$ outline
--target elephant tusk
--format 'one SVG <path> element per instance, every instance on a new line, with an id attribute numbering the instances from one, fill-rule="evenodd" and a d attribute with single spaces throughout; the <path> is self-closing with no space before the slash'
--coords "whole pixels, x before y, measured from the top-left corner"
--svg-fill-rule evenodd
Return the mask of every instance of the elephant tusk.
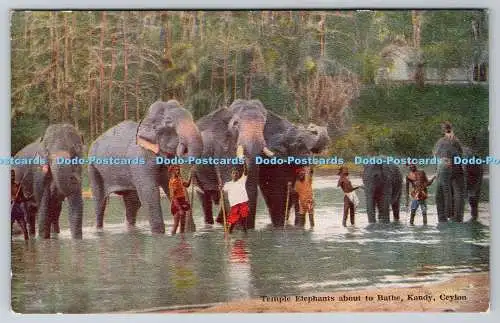
<path id="1" fill-rule="evenodd" d="M 275 155 L 271 150 L 266 147 L 264 147 L 262 151 L 264 154 L 265 155 L 268 157 L 273 157 Z"/>
<path id="2" fill-rule="evenodd" d="M 240 145 L 237 147 L 236 156 L 239 158 L 243 158 L 244 156 L 244 149 L 242 145 Z"/>
<path id="3" fill-rule="evenodd" d="M 49 155 L 49 159 L 54 160 L 60 157 L 65 158 L 70 158 L 71 156 L 69 152 L 64 150 L 60 150 L 55 152 L 54 152 Z"/>
<path id="4" fill-rule="evenodd" d="M 186 149 L 186 147 L 183 143 L 179 143 L 176 150 L 176 155 L 180 157 L 182 157 L 183 156 Z"/>
<path id="5" fill-rule="evenodd" d="M 158 154 L 160 151 L 159 144 L 153 144 L 153 143 L 138 136 L 137 137 L 137 145 L 138 145 L 147 150 L 149 150 L 156 154 Z"/>

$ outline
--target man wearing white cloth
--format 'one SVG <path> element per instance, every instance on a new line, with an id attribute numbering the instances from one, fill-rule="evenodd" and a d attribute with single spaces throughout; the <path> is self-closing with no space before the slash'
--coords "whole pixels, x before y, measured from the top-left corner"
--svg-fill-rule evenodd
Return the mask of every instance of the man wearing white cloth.
<path id="1" fill-rule="evenodd" d="M 355 208 L 359 202 L 358 198 L 355 191 L 361 186 L 353 187 L 351 182 L 348 177 L 349 174 L 347 166 L 342 166 L 339 170 L 338 176 L 339 174 L 340 176 L 337 186 L 343 190 L 344 194 L 344 200 L 343 219 L 342 223 L 345 228 L 346 226 L 348 212 L 350 215 L 350 221 L 352 226 L 354 225 L 355 213 Z"/>

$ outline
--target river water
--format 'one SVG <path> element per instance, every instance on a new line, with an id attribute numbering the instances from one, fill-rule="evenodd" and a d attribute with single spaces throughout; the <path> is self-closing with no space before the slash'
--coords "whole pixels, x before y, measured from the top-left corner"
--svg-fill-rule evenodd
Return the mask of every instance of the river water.
<path id="1" fill-rule="evenodd" d="M 136 231 L 129 232 L 125 230 L 123 206 L 120 198 L 111 198 L 106 212 L 104 233 L 95 233 L 92 201 L 85 202 L 84 240 L 72 242 L 67 226 L 67 214 L 61 216 L 62 231 L 56 239 L 25 242 L 19 236 L 12 241 L 12 310 L 22 313 L 93 313 L 141 310 L 162 307 L 214 303 L 265 296 L 305 295 L 313 293 L 371 287 L 406 286 L 438 281 L 460 273 L 489 271 L 490 217 L 488 200 L 480 202 L 480 222 L 476 223 L 438 225 L 432 189 L 428 204 L 429 225 L 423 228 L 421 215 L 417 215 L 415 227 L 408 226 L 409 214 L 402 210 L 400 223 L 368 226 L 363 191 L 358 192 L 361 202 L 357 211 L 355 227 L 341 227 L 343 194 L 336 186 L 337 176 L 317 176 L 314 183 L 316 206 L 315 227 L 310 230 L 308 222 L 304 230 L 293 228 L 293 214 L 287 227 L 272 228 L 262 200 L 258 205 L 256 229 L 246 235 L 238 231 L 225 240 L 222 226 L 205 229 L 198 199 L 194 201 L 195 219 L 198 231 L 184 236 L 151 236 L 146 215 L 140 212 Z M 172 225 L 168 201 L 162 201 L 168 231 Z M 488 196 L 488 179 L 484 183 L 484 196 Z M 465 221 L 471 219 L 467 205 Z M 360 184 L 360 178 L 352 178 L 353 184 Z"/>

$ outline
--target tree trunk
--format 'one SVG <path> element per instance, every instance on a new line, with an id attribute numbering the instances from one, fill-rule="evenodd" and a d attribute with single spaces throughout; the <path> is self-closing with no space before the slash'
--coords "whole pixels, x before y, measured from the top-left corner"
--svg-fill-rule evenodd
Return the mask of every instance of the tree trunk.
<path id="1" fill-rule="evenodd" d="M 91 141 L 95 138 L 94 133 L 95 135 L 94 128 L 94 124 L 93 103 L 93 90 L 92 73 L 88 73 L 88 86 L 89 92 L 88 90 L 89 96 L 89 100 L 88 98 L 89 106 L 89 123 L 90 139 Z"/>
<path id="2" fill-rule="evenodd" d="M 145 29 L 142 23 L 140 25 L 140 29 L 138 46 L 138 50 L 139 66 L 136 76 L 136 82 L 135 86 L 136 96 L 136 121 L 140 121 L 140 106 L 142 101 L 141 98 L 140 90 L 141 86 L 140 85 L 142 73 L 143 65 L 143 43 L 142 41 L 144 37 L 144 29 Z M 139 18 L 143 17 L 142 16 L 140 12 L 139 13 Z"/>
<path id="3" fill-rule="evenodd" d="M 211 73 L 210 86 L 210 90 L 213 91 L 214 84 L 215 72 L 216 67 L 215 62 L 215 56 L 212 56 L 212 62 Z"/>
<path id="4" fill-rule="evenodd" d="M 60 106 L 61 106 L 60 78 L 59 67 L 59 38 L 57 22 L 57 12 L 53 12 L 52 15 L 53 19 L 54 37 L 54 53 L 55 65 L 54 69 L 55 79 L 55 105 L 54 107 L 56 111 L 55 121 L 59 120 L 61 116 Z"/>
<path id="5" fill-rule="evenodd" d="M 237 99 L 237 54 L 236 52 L 234 57 L 233 72 L 233 101 Z"/>
<path id="6" fill-rule="evenodd" d="M 70 75 L 69 56 L 70 51 L 69 44 L 69 30 L 67 18 L 67 14 L 64 14 L 64 75 L 64 84 L 63 88 L 64 102 L 64 122 L 69 122 L 71 114 L 69 106 L 69 99 L 68 99 L 70 88 L 71 79 Z"/>
<path id="7" fill-rule="evenodd" d="M 322 59 L 325 55 L 325 36 L 326 26 L 325 28 L 326 21 L 326 17 L 325 13 L 322 13 L 320 16 L 320 21 L 318 25 L 319 29 L 320 37 L 320 57 L 322 57 Z"/>
<path id="8" fill-rule="evenodd" d="M 114 34 L 112 35 L 111 54 L 111 69 L 109 78 L 108 89 L 108 122 L 112 125 L 114 124 L 114 120 L 113 99 L 113 86 L 114 74 L 116 66 L 116 56 L 115 52 L 116 40 L 116 35 Z"/>
<path id="9" fill-rule="evenodd" d="M 55 84 L 56 82 L 56 73 L 55 69 L 57 57 L 56 56 L 55 44 L 54 35 L 54 25 L 52 22 L 49 29 L 50 37 L 51 59 L 50 68 L 48 92 L 49 99 L 48 116 L 50 122 L 54 121 L 53 120 L 53 109 L 55 108 L 54 99 L 54 95 L 56 88 Z"/>
<path id="10" fill-rule="evenodd" d="M 172 43 L 172 36 L 168 19 L 169 17 L 167 12 L 162 12 L 161 17 L 164 39 L 163 45 L 162 70 L 166 70 L 172 67 L 173 65 L 172 57 L 171 53 Z M 166 78 L 162 76 L 160 86 L 161 100 L 168 100 L 169 95 L 168 94 L 168 84 Z"/>
<path id="11" fill-rule="evenodd" d="M 127 95 L 128 95 L 127 91 L 128 85 L 128 63 L 127 32 L 126 26 L 127 22 L 126 23 L 127 12 L 123 12 L 122 23 L 123 36 L 124 54 L 124 81 L 123 85 L 124 89 L 124 113 L 123 117 L 125 121 L 126 120 L 128 119 L 128 100 Z"/>
<path id="12" fill-rule="evenodd" d="M 199 29 L 199 33 L 201 42 L 205 41 L 204 40 L 204 15 L 203 11 L 199 11 L 198 13 Z"/>
<path id="13" fill-rule="evenodd" d="M 78 102 L 76 99 L 76 85 L 73 78 L 71 80 L 72 87 L 71 88 L 72 110 L 72 118 L 76 129 L 79 129 L 79 114 L 80 114 Z M 70 70 L 74 66 L 73 61 L 73 47 L 74 43 L 73 40 L 75 37 L 74 35 L 77 30 L 76 17 L 76 13 L 72 13 L 72 19 L 71 34 L 69 46 L 70 50 L 70 55 L 69 59 L 70 65 Z"/>
<path id="14" fill-rule="evenodd" d="M 421 38 L 422 11 L 412 10 L 412 15 L 413 37 L 413 45 L 418 56 L 416 64 L 415 80 L 417 89 L 422 90 L 425 85 L 425 75 L 424 64 L 420 46 Z"/>
<path id="15" fill-rule="evenodd" d="M 99 118 L 100 129 L 100 133 L 103 133 L 105 128 L 105 109 L 104 105 L 105 81 L 104 62 L 105 58 L 104 51 L 104 42 L 106 30 L 106 11 L 102 11 L 101 16 L 101 24 L 100 29 L 101 27 L 100 40 L 100 51 L 99 49 L 100 57 L 100 75 L 99 98 L 99 102 L 100 114 Z"/>
<path id="16" fill-rule="evenodd" d="M 226 41 L 224 45 L 224 57 L 223 76 L 223 84 L 224 88 L 223 92 L 224 96 L 224 104 L 228 105 L 227 96 L 227 71 L 228 51 L 228 41 L 226 37 Z"/>

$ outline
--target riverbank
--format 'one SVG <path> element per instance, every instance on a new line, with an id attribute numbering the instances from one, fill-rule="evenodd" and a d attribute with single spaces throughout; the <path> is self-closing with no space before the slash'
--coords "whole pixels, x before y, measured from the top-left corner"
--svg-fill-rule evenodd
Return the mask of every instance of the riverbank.
<path id="1" fill-rule="evenodd" d="M 206 308 L 166 310 L 156 309 L 145 312 L 168 313 L 296 313 L 329 312 L 484 312 L 488 311 L 490 288 L 489 271 L 458 276 L 442 282 L 421 285 L 413 287 L 373 288 L 361 290 L 339 291 L 331 293 L 303 294 L 303 300 L 297 300 L 296 296 L 290 297 L 288 301 L 274 301 L 258 299 L 235 301 L 214 305 Z M 307 302 L 307 297 L 316 297 L 316 301 Z M 374 300 L 366 300 L 372 296 Z"/>

